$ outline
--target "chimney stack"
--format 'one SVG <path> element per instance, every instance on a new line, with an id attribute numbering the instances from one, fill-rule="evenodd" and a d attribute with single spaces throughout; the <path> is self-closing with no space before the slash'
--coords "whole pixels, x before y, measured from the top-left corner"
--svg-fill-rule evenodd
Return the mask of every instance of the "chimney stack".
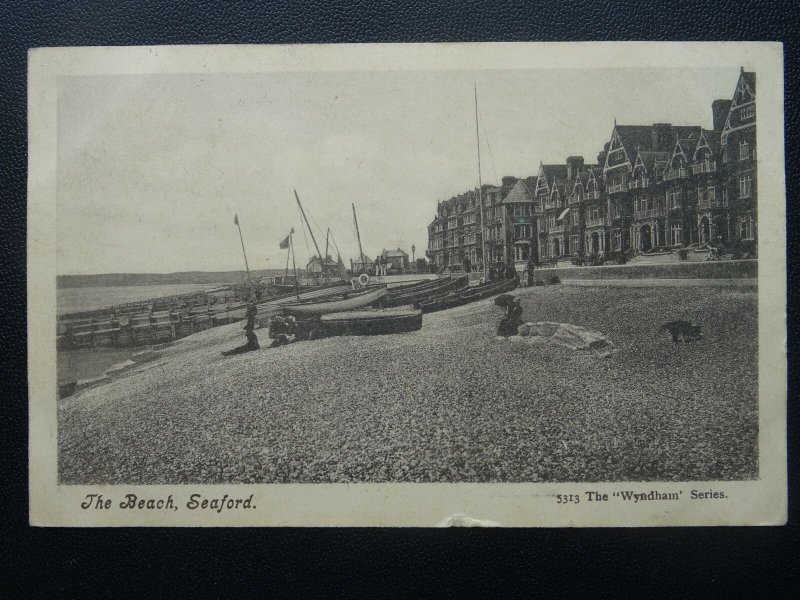
<path id="1" fill-rule="evenodd" d="M 722 99 L 718 99 L 712 102 L 713 129 L 716 131 L 721 131 L 724 126 L 727 115 L 731 105 L 731 100 Z"/>
<path id="2" fill-rule="evenodd" d="M 655 151 L 662 152 L 671 151 L 674 143 L 672 136 L 672 127 L 670 123 L 655 123 L 652 127 L 652 149 Z"/>
<path id="3" fill-rule="evenodd" d="M 571 156 L 566 159 L 567 167 L 567 177 L 568 181 L 572 181 L 575 177 L 584 164 L 584 158 L 581 156 Z"/>

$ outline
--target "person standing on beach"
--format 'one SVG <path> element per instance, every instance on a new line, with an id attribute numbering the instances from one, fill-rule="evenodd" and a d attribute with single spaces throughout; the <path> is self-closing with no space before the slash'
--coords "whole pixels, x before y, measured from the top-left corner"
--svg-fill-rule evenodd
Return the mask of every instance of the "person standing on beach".
<path id="1" fill-rule="evenodd" d="M 246 320 L 245 331 L 252 332 L 255 328 L 255 319 L 257 315 L 257 308 L 253 300 L 247 305 L 246 314 Z"/>
<path id="2" fill-rule="evenodd" d="M 243 345 L 221 353 L 225 356 L 234 355 L 260 349 L 258 339 L 254 331 L 255 327 L 255 319 L 257 315 L 257 308 L 253 300 L 247 305 L 246 316 L 246 323 L 244 328 L 247 342 Z"/>
<path id="3" fill-rule="evenodd" d="M 534 286 L 534 278 L 535 262 L 531 256 L 528 261 L 527 270 L 527 286 Z"/>

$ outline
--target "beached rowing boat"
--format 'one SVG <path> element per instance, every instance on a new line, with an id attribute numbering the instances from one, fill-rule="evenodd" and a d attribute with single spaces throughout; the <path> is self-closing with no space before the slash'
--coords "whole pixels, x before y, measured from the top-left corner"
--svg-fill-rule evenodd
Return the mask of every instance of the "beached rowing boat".
<path id="1" fill-rule="evenodd" d="M 416 306 L 426 313 L 444 310 L 479 300 L 495 296 L 512 290 L 516 288 L 519 282 L 517 278 L 513 278 L 496 282 L 489 282 L 460 291 L 419 303 Z"/>
<path id="2" fill-rule="evenodd" d="M 321 315 L 321 336 L 352 335 L 376 335 L 402 333 L 420 330 L 422 326 L 422 310 L 409 307 L 393 307 L 395 308 L 372 309 L 361 310 Z"/>
<path id="3" fill-rule="evenodd" d="M 331 336 L 364 335 L 378 335 L 393 334 L 417 331 L 422 328 L 422 311 L 408 306 L 388 308 L 365 309 L 317 315 L 307 315 L 297 318 L 293 315 L 284 317 L 278 316 L 270 318 L 268 325 L 270 338 L 276 341 L 277 345 L 293 341 L 318 339 Z"/>
<path id="4" fill-rule="evenodd" d="M 440 277 L 408 283 L 409 282 L 402 282 L 393 287 L 389 286 L 387 297 L 387 299 L 392 298 L 396 296 L 433 288 L 437 287 L 450 280 L 450 276 Z"/>
<path id="5" fill-rule="evenodd" d="M 468 274 L 455 279 L 449 277 L 441 279 L 435 281 L 436 285 L 419 288 L 410 291 L 406 293 L 397 293 L 388 295 L 385 302 L 387 306 L 399 306 L 409 304 L 417 304 L 429 301 L 437 297 L 465 288 L 468 283 Z"/>
<path id="6" fill-rule="evenodd" d="M 366 307 L 380 300 L 386 296 L 388 290 L 384 285 L 375 289 L 347 294 L 341 298 L 320 301 L 288 303 L 280 306 L 285 314 L 300 316 L 307 315 L 321 315 L 358 309 Z"/>

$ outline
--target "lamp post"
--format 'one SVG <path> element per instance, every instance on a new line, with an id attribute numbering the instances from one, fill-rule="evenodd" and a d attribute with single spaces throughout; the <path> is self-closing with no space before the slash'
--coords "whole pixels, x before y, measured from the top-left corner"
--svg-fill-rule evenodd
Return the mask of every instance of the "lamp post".
<path id="1" fill-rule="evenodd" d="M 416 249 L 414 244 L 413 243 L 411 247 L 412 253 L 412 268 L 413 272 L 416 272 L 415 251 L 415 249 Z"/>

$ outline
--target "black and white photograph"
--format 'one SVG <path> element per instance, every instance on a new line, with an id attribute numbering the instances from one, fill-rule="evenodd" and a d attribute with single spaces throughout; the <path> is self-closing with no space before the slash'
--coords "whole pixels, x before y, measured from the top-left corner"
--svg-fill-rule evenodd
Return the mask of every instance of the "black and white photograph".
<path id="1" fill-rule="evenodd" d="M 257 47 L 48 49 L 32 53 L 29 179 L 29 307 L 31 386 L 31 520 L 44 525 L 615 525 L 766 524 L 785 522 L 785 287 L 782 68 L 780 44 L 619 44 L 504 44 Z"/>

